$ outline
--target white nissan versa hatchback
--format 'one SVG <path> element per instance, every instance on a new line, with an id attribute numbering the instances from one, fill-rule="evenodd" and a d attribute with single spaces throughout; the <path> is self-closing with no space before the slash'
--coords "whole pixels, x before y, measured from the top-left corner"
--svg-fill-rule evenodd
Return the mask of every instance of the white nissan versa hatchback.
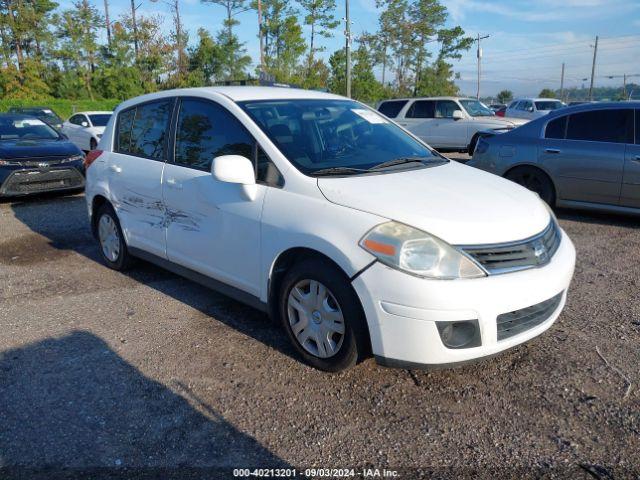
<path id="1" fill-rule="evenodd" d="M 562 311 L 574 269 L 575 249 L 539 196 L 512 182 L 445 159 L 395 123 L 361 103 L 326 93 L 283 88 L 223 87 L 167 91 L 138 97 L 120 104 L 107 126 L 97 150 L 88 154 L 86 198 L 91 224 L 107 266 L 119 270 L 129 266 L 133 256 L 148 260 L 263 310 L 280 319 L 295 348 L 310 365 L 332 372 L 347 368 L 371 354 L 384 366 L 420 367 L 450 365 L 492 355 L 526 341 L 548 329 Z"/>

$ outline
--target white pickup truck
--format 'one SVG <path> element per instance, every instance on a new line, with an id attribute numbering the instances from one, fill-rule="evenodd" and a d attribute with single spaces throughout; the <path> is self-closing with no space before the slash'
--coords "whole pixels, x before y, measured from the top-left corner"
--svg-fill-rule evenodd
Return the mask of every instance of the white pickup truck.
<path id="1" fill-rule="evenodd" d="M 417 98 L 385 100 L 378 105 L 378 110 L 404 127 L 434 148 L 444 150 L 466 151 L 472 154 L 479 136 L 479 132 L 503 132 L 527 123 L 526 119 L 500 117 L 494 115 L 492 110 L 476 99 L 456 97 L 431 97 L 427 98 Z"/>

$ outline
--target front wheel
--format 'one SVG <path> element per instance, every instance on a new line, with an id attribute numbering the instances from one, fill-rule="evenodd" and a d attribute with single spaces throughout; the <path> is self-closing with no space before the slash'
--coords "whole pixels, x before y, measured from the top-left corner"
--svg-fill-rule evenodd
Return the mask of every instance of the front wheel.
<path id="1" fill-rule="evenodd" d="M 316 368 L 327 371 L 336 372 L 348 369 L 366 356 L 369 344 L 365 317 L 359 301 L 347 278 L 338 268 L 326 261 L 315 259 L 307 259 L 293 266 L 284 277 L 279 297 L 280 315 L 285 329 L 294 347 L 307 363 Z"/>
<path id="2" fill-rule="evenodd" d="M 545 201 L 548 205 L 553 206 L 555 202 L 555 189 L 548 175 L 539 169 L 534 167 L 529 167 L 525 166 L 516 168 L 508 172 L 504 177 L 538 194 L 543 201 Z"/>

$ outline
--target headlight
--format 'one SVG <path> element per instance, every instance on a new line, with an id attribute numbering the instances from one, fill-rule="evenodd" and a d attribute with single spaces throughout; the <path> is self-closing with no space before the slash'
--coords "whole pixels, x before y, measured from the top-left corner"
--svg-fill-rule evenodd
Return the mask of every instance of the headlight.
<path id="1" fill-rule="evenodd" d="M 375 227 L 366 234 L 360 242 L 360 246 L 376 257 L 380 262 L 392 267 L 417 276 L 430 278 L 443 279 L 474 278 L 486 276 L 485 272 L 474 262 L 463 254 L 442 240 L 425 232 L 397 222 L 391 221 Z"/>
<path id="2" fill-rule="evenodd" d="M 63 160 L 64 163 L 77 161 L 81 161 L 85 158 L 84 157 L 83 155 L 74 155 Z"/>

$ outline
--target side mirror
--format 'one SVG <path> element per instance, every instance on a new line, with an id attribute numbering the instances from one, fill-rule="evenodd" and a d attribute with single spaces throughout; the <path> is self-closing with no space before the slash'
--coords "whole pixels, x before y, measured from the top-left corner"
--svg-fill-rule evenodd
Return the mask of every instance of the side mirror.
<path id="1" fill-rule="evenodd" d="M 86 128 L 90 126 L 89 125 L 88 122 L 84 121 L 82 123 L 81 121 L 81 126 Z"/>
<path id="2" fill-rule="evenodd" d="M 238 155 L 225 155 L 214 158 L 211 167 L 211 173 L 214 179 L 221 182 L 236 184 L 242 185 L 245 194 L 249 200 L 254 200 L 256 192 L 256 178 L 253 164 L 248 158 Z"/>
<path id="3" fill-rule="evenodd" d="M 457 121 L 458 120 L 460 120 L 464 118 L 464 115 L 462 111 L 460 110 L 454 110 L 452 114 L 452 118 Z"/>

